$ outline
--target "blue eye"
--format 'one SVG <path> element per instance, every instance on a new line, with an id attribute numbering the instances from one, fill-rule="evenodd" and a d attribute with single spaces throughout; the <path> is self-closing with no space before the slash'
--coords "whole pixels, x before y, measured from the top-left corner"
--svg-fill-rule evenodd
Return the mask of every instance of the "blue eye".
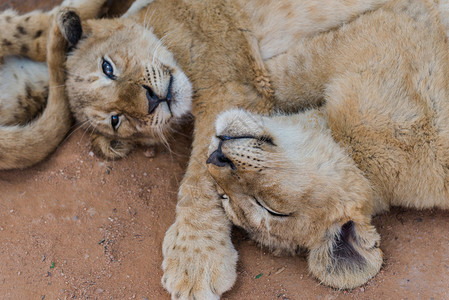
<path id="1" fill-rule="evenodd" d="M 116 130 L 117 130 L 120 119 L 119 115 L 115 115 L 111 116 L 111 125 L 115 131 Z"/>
<path id="2" fill-rule="evenodd" d="M 115 80 L 114 70 L 113 67 L 110 62 L 109 62 L 105 59 L 103 59 L 102 66 L 103 73 L 109 78 L 113 80 Z"/>

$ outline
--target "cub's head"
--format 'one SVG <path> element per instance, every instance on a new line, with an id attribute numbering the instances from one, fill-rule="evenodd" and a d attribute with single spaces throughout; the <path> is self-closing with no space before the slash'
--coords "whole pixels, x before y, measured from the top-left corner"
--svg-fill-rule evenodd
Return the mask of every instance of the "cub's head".
<path id="1" fill-rule="evenodd" d="M 277 252 L 295 253 L 300 249 L 307 249 L 309 253 L 309 266 L 312 273 L 324 284 L 338 288 L 353 288 L 364 283 L 378 272 L 382 263 L 382 256 L 379 247 L 379 235 L 370 223 L 372 210 L 370 186 L 354 163 L 332 139 L 327 127 L 323 113 L 316 110 L 292 116 L 263 117 L 240 110 L 231 110 L 220 115 L 216 122 L 216 136 L 212 138 L 207 162 L 208 170 L 217 183 L 218 192 L 222 194 L 224 208 L 229 219 L 235 224 L 245 229 L 255 240 Z"/>
<path id="2" fill-rule="evenodd" d="M 99 20 L 89 20 L 81 24 L 69 19 L 60 26 L 65 27 L 66 37 L 74 47 L 67 61 L 67 90 L 72 111 L 79 122 L 85 122 L 98 133 L 112 139 L 132 139 L 138 137 L 146 137 L 163 136 L 179 118 L 189 112 L 191 104 L 192 88 L 189 80 L 177 64 L 173 56 L 148 28 L 127 19 L 103 19 Z"/>

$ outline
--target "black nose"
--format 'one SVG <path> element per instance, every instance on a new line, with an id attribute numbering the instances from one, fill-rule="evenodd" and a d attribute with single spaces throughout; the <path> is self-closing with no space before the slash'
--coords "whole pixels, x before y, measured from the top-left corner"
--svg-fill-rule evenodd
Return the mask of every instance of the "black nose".
<path id="1" fill-rule="evenodd" d="M 219 148 L 220 149 L 215 150 L 209 157 L 206 162 L 206 164 L 212 164 L 217 166 L 220 167 L 230 166 L 234 171 L 236 168 L 232 161 L 223 154 L 221 150 L 221 144 Z"/>
<path id="2" fill-rule="evenodd" d="M 146 91 L 146 95 L 148 102 L 149 107 L 148 108 L 148 113 L 151 115 L 161 102 L 164 102 L 168 100 L 166 99 L 160 99 L 153 91 L 150 87 L 146 85 L 142 85 L 142 86 Z"/>

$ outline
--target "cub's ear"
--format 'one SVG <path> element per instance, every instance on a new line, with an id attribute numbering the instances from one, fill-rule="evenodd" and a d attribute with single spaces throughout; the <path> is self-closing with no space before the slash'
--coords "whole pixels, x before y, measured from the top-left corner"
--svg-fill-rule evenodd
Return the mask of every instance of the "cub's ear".
<path id="1" fill-rule="evenodd" d="M 62 34 L 66 40 L 70 43 L 70 46 L 76 46 L 83 34 L 83 29 L 80 18 L 75 9 L 67 7 L 63 7 L 58 11 L 56 16 L 58 25 Z"/>
<path id="2" fill-rule="evenodd" d="M 336 224 L 331 228 L 328 229 L 325 235 L 318 245 L 310 250 L 308 261 L 310 271 L 315 276 L 324 284 L 339 289 L 351 289 L 359 286 L 365 283 L 379 272 L 382 264 L 382 252 L 379 248 L 379 244 L 380 236 L 371 224 L 364 225 L 358 224 L 351 220 L 343 224 Z"/>

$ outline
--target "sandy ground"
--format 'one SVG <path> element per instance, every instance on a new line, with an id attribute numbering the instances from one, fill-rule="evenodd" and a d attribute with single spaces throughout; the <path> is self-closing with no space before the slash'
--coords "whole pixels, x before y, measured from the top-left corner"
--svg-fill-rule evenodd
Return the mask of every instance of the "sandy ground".
<path id="1" fill-rule="evenodd" d="M 174 136 L 171 143 L 172 152 L 159 147 L 154 158 L 144 156 L 145 149 L 138 149 L 125 159 L 113 162 L 105 161 L 93 155 L 89 147 L 88 134 L 74 127 L 74 131 L 48 160 L 28 170 L 0 172 L 0 299 L 170 299 L 160 284 L 162 255 L 161 245 L 165 231 L 173 223 L 177 189 L 187 163 L 190 146 L 190 128 L 183 129 L 181 134 Z M 234 230 L 234 243 L 239 252 L 238 279 L 232 291 L 225 294 L 224 299 L 410 299 L 449 299 L 449 212 L 435 210 L 417 211 L 394 209 L 390 213 L 375 217 L 374 222 L 382 237 L 382 246 L 385 256 L 385 263 L 380 273 L 365 285 L 352 291 L 339 291 L 321 285 L 309 275 L 304 257 L 275 257 L 258 247 L 240 230 Z M 25 11 L 36 8 L 49 8 L 60 1 L 0 1 L 0 10 L 11 7 Z M 115 0 L 111 15 L 126 9 L 128 1 Z"/>

